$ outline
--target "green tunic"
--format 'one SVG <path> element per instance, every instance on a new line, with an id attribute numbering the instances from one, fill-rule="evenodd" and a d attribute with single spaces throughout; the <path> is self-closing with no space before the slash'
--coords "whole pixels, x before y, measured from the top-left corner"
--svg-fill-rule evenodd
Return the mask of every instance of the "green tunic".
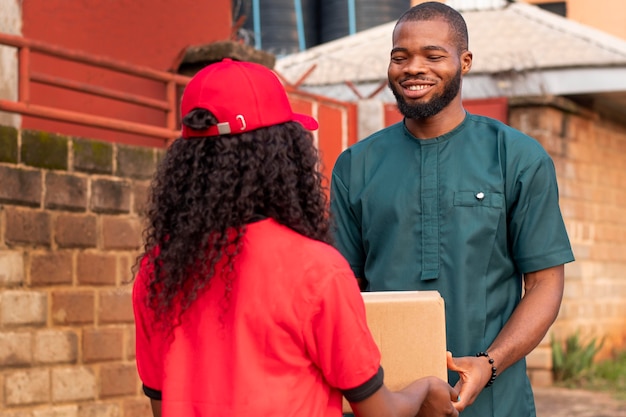
<path id="1" fill-rule="evenodd" d="M 331 185 L 331 208 L 335 224 L 336 245 L 349 262 L 356 276 L 367 279 L 369 291 L 404 290 L 438 290 L 446 302 L 447 346 L 454 356 L 470 356 L 487 348 L 498 334 L 522 297 L 522 274 L 570 262 L 574 259 L 560 211 L 554 163 L 540 144 L 528 136 L 491 118 L 468 114 L 463 122 L 451 132 L 436 138 L 420 140 L 411 135 L 402 122 L 386 128 L 355 144 L 340 155 L 333 170 Z M 491 387 L 484 389 L 474 404 L 462 413 L 463 417 L 529 417 L 535 415 L 534 402 L 524 359 L 501 373 Z M 449 373 L 450 383 L 455 384 L 458 377 L 457 373 Z"/>

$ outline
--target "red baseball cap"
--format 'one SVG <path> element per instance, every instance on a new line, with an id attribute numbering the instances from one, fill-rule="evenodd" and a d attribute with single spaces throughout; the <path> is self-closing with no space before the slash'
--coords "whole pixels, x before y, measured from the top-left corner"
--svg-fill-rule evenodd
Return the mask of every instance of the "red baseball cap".
<path id="1" fill-rule="evenodd" d="M 316 130 L 319 124 L 313 117 L 293 112 L 285 90 L 279 79 L 273 71 L 262 65 L 250 62 L 234 61 L 229 58 L 207 66 L 194 75 L 183 91 L 181 106 L 181 113 L 183 117 L 192 110 L 198 108 L 209 110 L 218 120 L 218 124 L 203 130 L 196 130 L 182 125 L 182 138 L 216 136 L 227 134 L 237 134 L 291 121 L 297 121 L 309 130 Z"/>

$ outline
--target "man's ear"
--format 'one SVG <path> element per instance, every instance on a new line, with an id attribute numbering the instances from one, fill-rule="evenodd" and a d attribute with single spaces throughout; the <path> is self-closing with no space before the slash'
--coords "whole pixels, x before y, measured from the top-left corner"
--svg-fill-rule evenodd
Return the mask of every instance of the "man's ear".
<path id="1" fill-rule="evenodd" d="M 460 60 L 461 62 L 461 70 L 463 75 L 467 74 L 470 70 L 472 65 L 473 55 L 471 51 L 466 51 L 461 54 Z"/>

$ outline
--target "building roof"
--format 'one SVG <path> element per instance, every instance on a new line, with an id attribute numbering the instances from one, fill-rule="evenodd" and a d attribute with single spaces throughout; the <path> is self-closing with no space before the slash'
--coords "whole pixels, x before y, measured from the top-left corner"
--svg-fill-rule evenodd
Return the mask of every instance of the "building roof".
<path id="1" fill-rule="evenodd" d="M 499 96 L 516 96 L 546 94 L 562 95 L 620 91 L 626 91 L 626 41 L 598 30 L 567 19 L 526 3 L 509 3 L 493 0 L 485 7 L 479 0 L 461 2 L 453 0 L 447 2 L 455 8 L 463 2 L 464 8 L 457 7 L 466 20 L 470 37 L 469 45 L 474 57 L 471 71 L 464 79 L 464 98 L 481 98 Z M 358 97 L 346 82 L 354 83 L 361 95 L 378 94 L 386 101 L 395 101 L 387 89 L 376 90 L 385 82 L 394 21 L 307 50 L 278 59 L 275 68 L 290 82 L 294 83 L 314 66 L 314 70 L 303 80 L 302 88 L 343 100 L 354 100 Z"/>

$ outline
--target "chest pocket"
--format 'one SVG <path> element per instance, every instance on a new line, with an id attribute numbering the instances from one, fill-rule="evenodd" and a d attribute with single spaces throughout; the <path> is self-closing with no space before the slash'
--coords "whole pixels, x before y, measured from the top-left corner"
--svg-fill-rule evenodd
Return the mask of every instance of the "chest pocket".
<path id="1" fill-rule="evenodd" d="M 481 191 L 459 191 L 454 193 L 453 206 L 478 207 L 483 207 L 502 208 L 504 204 L 504 198 L 503 194 L 486 191 Z"/>

